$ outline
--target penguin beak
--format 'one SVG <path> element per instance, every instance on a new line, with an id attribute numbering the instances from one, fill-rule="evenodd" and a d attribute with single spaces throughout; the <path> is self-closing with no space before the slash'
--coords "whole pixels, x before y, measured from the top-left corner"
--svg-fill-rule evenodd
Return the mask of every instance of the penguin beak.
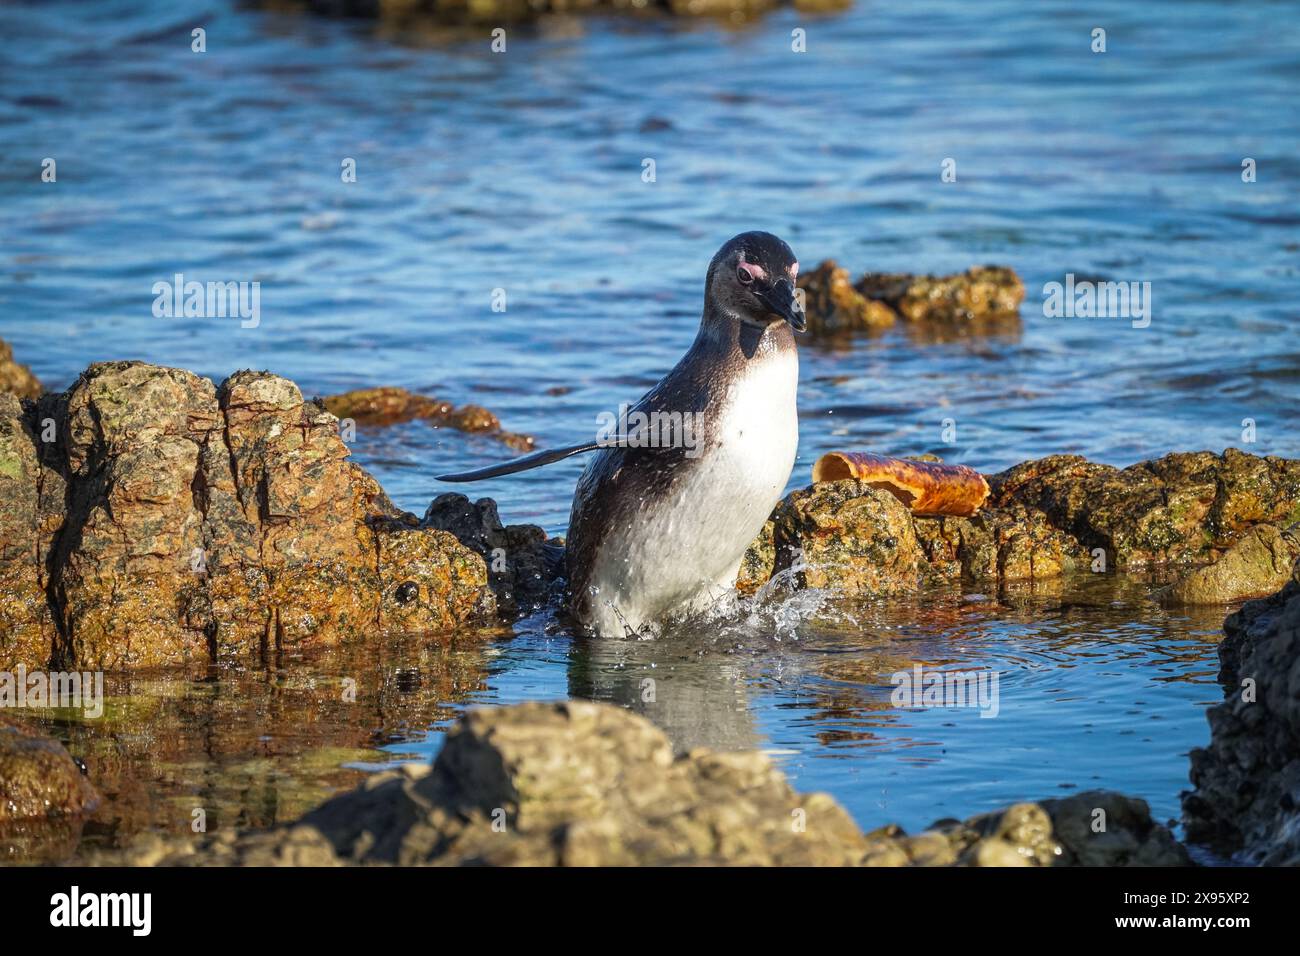
<path id="1" fill-rule="evenodd" d="M 802 310 L 796 308 L 794 285 L 788 279 L 779 279 L 768 288 L 758 290 L 757 295 L 761 302 L 775 315 L 787 321 L 796 332 L 803 332 L 806 328 L 805 316 Z"/>

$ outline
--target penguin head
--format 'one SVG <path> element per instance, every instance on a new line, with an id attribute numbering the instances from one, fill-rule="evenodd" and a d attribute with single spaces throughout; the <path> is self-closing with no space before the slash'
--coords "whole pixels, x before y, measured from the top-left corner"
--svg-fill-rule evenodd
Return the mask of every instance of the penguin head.
<path id="1" fill-rule="evenodd" d="M 799 265 L 790 247 L 774 234 L 754 231 L 737 235 L 722 246 L 711 262 L 706 283 L 706 297 L 727 313 L 738 318 L 745 324 L 764 328 L 774 322 L 786 320 L 795 331 L 803 332 L 806 326 L 804 313 L 796 301 L 795 288 Z"/>

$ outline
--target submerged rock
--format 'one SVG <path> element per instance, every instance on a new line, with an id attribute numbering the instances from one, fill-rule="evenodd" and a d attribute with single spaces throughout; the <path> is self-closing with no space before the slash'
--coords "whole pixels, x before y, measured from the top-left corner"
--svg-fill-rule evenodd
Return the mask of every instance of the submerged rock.
<path id="1" fill-rule="evenodd" d="M 375 863 L 410 865 L 1073 865 L 1178 865 L 1190 862 L 1166 829 L 1152 822 L 1145 802 L 1099 791 L 978 816 L 961 823 L 945 821 L 914 837 L 893 826 L 863 834 L 843 809 L 827 794 L 797 794 L 767 756 L 754 751 L 722 753 L 701 749 L 675 756 L 665 735 L 649 721 L 606 704 L 570 701 L 556 704 L 533 703 L 470 711 L 450 733 L 433 767 L 408 766 L 374 776 L 358 789 L 329 801 L 293 824 L 262 831 L 226 832 L 194 842 L 148 838 L 125 853 L 99 854 L 94 862 L 117 865 L 325 865 Z"/>
<path id="2" fill-rule="evenodd" d="M 40 382 L 27 366 L 20 364 L 14 360 L 12 347 L 0 338 L 0 393 L 9 393 L 21 398 L 37 398 L 44 390 Z"/>
<path id="3" fill-rule="evenodd" d="M 62 744 L 10 717 L 0 715 L 0 826 L 16 821 L 83 815 L 95 810 L 100 797 Z"/>
<path id="4" fill-rule="evenodd" d="M 470 404 L 458 407 L 438 399 L 416 394 L 397 386 L 355 390 L 324 398 L 322 402 L 327 410 L 341 420 L 350 419 L 360 425 L 387 426 L 417 419 L 429 421 L 437 426 L 444 425 L 464 432 L 484 434 L 518 450 L 531 451 L 535 445 L 531 436 L 505 431 L 496 415 L 481 406 Z"/>
<path id="5" fill-rule="evenodd" d="M 6 627 L 0 664 L 97 668 L 168 664 L 250 651 L 265 652 L 306 641 L 330 643 L 381 628 L 436 631 L 483 619 L 494 606 L 483 559 L 445 532 L 420 527 L 417 519 L 394 508 L 372 477 L 349 461 L 333 415 L 303 398 L 295 384 L 266 372 L 237 372 L 219 387 L 191 373 L 132 361 L 93 364 L 67 392 L 24 409 L 0 396 L 0 479 L 8 493 L 0 515 L 6 534 L 0 556 L 0 580 L 12 583 L 0 603 Z"/>
<path id="6" fill-rule="evenodd" d="M 1207 844 L 1220 853 L 1234 856 L 1242 863 L 1300 866 L 1300 568 L 1297 564 L 1288 583 L 1273 596 L 1248 603 L 1224 622 L 1225 639 L 1220 646 L 1220 681 L 1226 697 L 1207 712 L 1212 736 L 1208 748 L 1192 750 L 1190 778 L 1196 789 L 1183 795 L 1183 816 L 1189 842 Z"/>
<path id="7" fill-rule="evenodd" d="M 804 292 L 809 331 L 824 335 L 850 331 L 885 329 L 900 320 L 913 324 L 943 324 L 978 323 L 1016 315 L 1024 296 L 1023 283 L 1012 269 L 993 266 L 973 268 L 964 273 L 940 277 L 905 274 L 866 273 L 853 283 L 849 272 L 828 259 L 798 279 L 798 285 Z"/>
<path id="8" fill-rule="evenodd" d="M 100 803 L 99 795 L 63 745 L 15 719 L 0 715 L 0 861 L 54 862 L 67 857 L 76 847 L 85 819 Z"/>

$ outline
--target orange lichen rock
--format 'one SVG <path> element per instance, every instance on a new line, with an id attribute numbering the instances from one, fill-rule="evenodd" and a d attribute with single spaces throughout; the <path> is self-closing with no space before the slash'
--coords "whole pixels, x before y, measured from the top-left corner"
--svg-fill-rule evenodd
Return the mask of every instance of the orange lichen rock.
<path id="1" fill-rule="evenodd" d="M 968 517 L 975 514 L 988 497 L 989 487 L 983 475 L 969 467 L 890 457 L 860 452 L 831 452 L 818 459 L 813 468 L 813 483 L 854 478 L 892 493 L 916 515 L 950 515 Z"/>

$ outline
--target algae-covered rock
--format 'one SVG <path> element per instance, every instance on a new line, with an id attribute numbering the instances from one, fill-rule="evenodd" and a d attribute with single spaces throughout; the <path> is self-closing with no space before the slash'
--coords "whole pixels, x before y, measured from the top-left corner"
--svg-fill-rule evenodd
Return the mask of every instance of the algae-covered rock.
<path id="1" fill-rule="evenodd" d="M 1040 510 L 1054 527 L 1070 534 L 1086 549 L 1103 548 L 1112 567 L 1126 568 L 1165 564 L 1191 564 L 1213 561 L 1245 531 L 1258 523 L 1281 523 L 1300 509 L 1300 461 L 1249 455 L 1230 448 L 1221 455 L 1204 452 L 1174 454 L 1121 469 L 1073 456 L 1059 455 L 1024 463 L 993 477 L 990 505 L 995 508 L 1017 503 Z"/>
<path id="2" fill-rule="evenodd" d="M 1171 602 L 1187 605 L 1222 604 L 1248 598 L 1264 597 L 1283 587 L 1290 578 L 1293 565 L 1300 554 L 1300 527 L 1294 526 L 1284 533 L 1272 525 L 1262 524 L 1250 529 L 1213 564 L 1196 569 L 1171 587 L 1167 597 Z"/>
<path id="3" fill-rule="evenodd" d="M 1012 269 L 996 266 L 984 266 L 970 269 L 963 273 L 944 276 L 868 273 L 863 275 L 855 285 L 856 290 L 866 298 L 884 303 L 909 322 L 947 322 L 968 321 L 988 316 L 1012 314 L 1017 311 L 1024 297 L 1024 284 Z"/>
<path id="4" fill-rule="evenodd" d="M 79 766 L 60 743 L 42 734 L 26 723 L 0 714 L 0 862 L 58 862 L 73 852 L 80 838 L 84 822 L 100 803 L 99 795 Z"/>
<path id="5" fill-rule="evenodd" d="M 1190 777 L 1195 789 L 1183 795 L 1183 817 L 1189 842 L 1207 844 L 1224 855 L 1235 855 L 1241 862 L 1269 865 L 1300 865 L 1300 568 L 1294 568 L 1291 581 L 1270 598 L 1249 602 L 1224 622 L 1225 639 L 1220 646 L 1220 679 L 1225 699 L 1207 712 L 1212 735 L 1208 747 L 1192 751 Z"/>
<path id="6" fill-rule="evenodd" d="M 952 326 L 975 323 L 1016 315 L 1024 296 L 1023 283 L 1011 268 L 991 266 L 973 268 L 964 273 L 940 277 L 905 274 L 866 273 L 854 283 L 848 271 L 827 260 L 797 280 L 805 295 L 805 308 L 809 329 L 814 335 L 887 328 L 900 319 L 908 323 Z"/>
<path id="7" fill-rule="evenodd" d="M 882 302 L 865 297 L 853 286 L 849 272 L 839 266 L 832 260 L 826 260 L 815 269 L 800 276 L 796 282 L 805 295 L 804 306 L 809 331 L 814 335 L 859 330 L 883 329 L 892 326 L 898 319 L 897 313 Z"/>
<path id="8" fill-rule="evenodd" d="M 823 794 L 797 794 L 767 756 L 753 751 L 719 753 L 699 748 L 675 757 L 666 735 L 649 721 L 607 704 L 569 701 L 471 710 L 452 731 L 432 768 L 410 765 L 377 775 L 288 825 L 261 831 L 228 832 L 198 841 L 146 840 L 124 853 L 98 855 L 97 863 L 152 865 L 335 865 L 339 863 L 421 865 L 811 865 L 930 866 L 1185 865 L 1188 857 L 1166 829 L 1152 822 L 1145 802 L 1100 790 L 1061 800 L 1022 804 L 961 822 L 946 820 L 913 837 L 894 825 L 863 834 L 835 800 Z"/>
<path id="9" fill-rule="evenodd" d="M 63 746 L 27 725 L 7 716 L 0 715 L 0 826 L 23 820 L 32 820 L 64 816 L 80 816 L 93 811 L 99 802 L 99 796 Z"/>
<path id="10" fill-rule="evenodd" d="M 6 341 L 0 339 L 0 393 L 9 393 L 19 398 L 35 398 L 42 394 L 44 387 L 28 367 L 15 361 L 12 348 Z"/>
<path id="11" fill-rule="evenodd" d="M 905 593 L 916 588 L 922 553 L 918 545 L 912 516 L 895 496 L 856 478 L 819 484 L 787 496 L 773 513 L 776 572 L 794 566 L 801 587 L 834 589 L 852 595 L 881 595 Z"/>
<path id="12" fill-rule="evenodd" d="M 91 365 L 67 393 L 20 410 L 9 397 L 0 409 L 0 478 L 8 490 L 0 516 L 6 534 L 0 552 L 0 580 L 12 584 L 0 601 L 0 618 L 13 625 L 0 644 L 6 665 L 44 666 L 48 661 L 90 669 L 169 664 L 232 653 L 261 652 L 306 642 L 331 643 L 387 625 L 434 632 L 482 619 L 493 607 L 483 559 L 446 534 L 418 528 L 416 519 L 395 509 L 371 476 L 350 462 L 334 416 L 303 397 L 295 384 L 265 372 L 239 372 L 219 387 L 193 373 L 131 361 Z M 420 599 L 394 603 L 390 597 L 408 582 L 413 582 Z"/>
<path id="13" fill-rule="evenodd" d="M 865 483 L 824 482 L 791 494 L 774 511 L 771 523 L 742 559 L 740 589 L 751 594 L 775 573 L 796 563 L 801 552 L 806 566 L 798 584 L 837 589 L 846 596 L 899 593 L 921 581 L 967 581 L 983 587 L 1056 578 L 1073 570 L 1115 571 L 1166 569 L 1183 577 L 1164 593 L 1166 601 L 1185 604 L 1226 603 L 1270 592 L 1283 582 L 1300 547 L 1300 529 L 1285 533 L 1279 530 L 1300 513 L 1300 461 L 1250 455 L 1230 448 L 1220 456 L 1207 452 L 1173 454 L 1120 469 L 1066 454 L 1025 462 L 989 478 L 991 495 L 974 517 L 922 517 L 881 500 L 883 493 Z"/>

